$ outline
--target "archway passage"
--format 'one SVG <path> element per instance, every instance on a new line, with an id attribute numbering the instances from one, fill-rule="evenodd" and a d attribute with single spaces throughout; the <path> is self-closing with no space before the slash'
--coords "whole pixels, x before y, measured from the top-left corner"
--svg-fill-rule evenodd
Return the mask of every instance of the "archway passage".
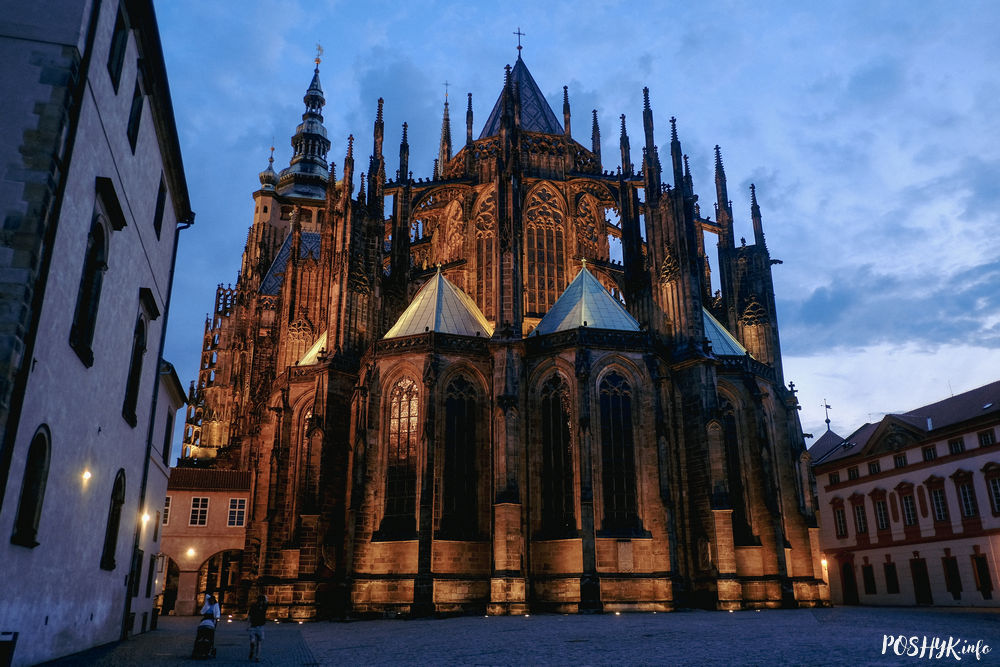
<path id="1" fill-rule="evenodd" d="M 214 594 L 218 600 L 221 607 L 226 610 L 236 609 L 238 603 L 237 598 L 239 583 L 240 561 L 242 550 L 225 550 L 212 555 L 202 563 L 198 571 L 196 600 L 200 602 L 204 600 L 204 596 L 208 593 Z"/>

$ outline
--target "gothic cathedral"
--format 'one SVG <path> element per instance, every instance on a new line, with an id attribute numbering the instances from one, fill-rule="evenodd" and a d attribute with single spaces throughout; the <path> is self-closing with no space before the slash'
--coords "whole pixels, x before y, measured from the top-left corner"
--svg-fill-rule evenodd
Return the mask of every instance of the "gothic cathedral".
<path id="1" fill-rule="evenodd" d="M 560 123 L 519 54 L 477 139 L 469 94 L 464 144 L 454 153 L 447 100 L 433 176 L 413 179 L 405 123 L 396 172 L 387 179 L 381 98 L 376 112 L 372 156 L 355 193 L 354 137 L 349 138 L 341 174 L 330 160 L 318 58 L 288 168 L 263 170 L 236 287 L 220 287 L 206 326 L 198 382 L 192 386 L 181 463 L 252 471 L 246 544 L 241 563 L 241 600 L 264 591 L 280 614 L 293 619 L 395 614 L 662 611 L 689 606 L 728 610 L 828 604 L 796 397 L 783 381 L 770 258 L 752 185 L 753 244 L 735 242 L 733 213 L 719 149 L 715 152 L 716 220 L 702 214 L 672 117 L 668 178 L 664 183 L 646 89 L 640 169 L 636 170 L 622 114 L 619 168 L 604 170 L 596 110 L 589 147 L 573 139 L 567 89 Z M 718 237 L 718 290 L 714 295 L 705 234 Z"/>

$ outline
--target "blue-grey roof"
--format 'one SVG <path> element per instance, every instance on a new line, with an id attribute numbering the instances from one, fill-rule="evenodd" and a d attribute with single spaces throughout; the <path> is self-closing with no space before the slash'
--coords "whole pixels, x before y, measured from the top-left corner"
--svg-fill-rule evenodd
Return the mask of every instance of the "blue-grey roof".
<path id="1" fill-rule="evenodd" d="M 747 354 L 747 350 L 738 341 L 727 329 L 706 310 L 703 307 L 703 316 L 705 335 L 711 343 L 713 353 L 717 356 L 743 356 Z"/>
<path id="2" fill-rule="evenodd" d="M 491 337 L 493 332 L 487 321 L 472 299 L 459 288 L 445 278 L 439 270 L 420 290 L 393 326 L 383 337 L 387 339 L 420 334 L 430 331 L 459 335 Z"/>
<path id="3" fill-rule="evenodd" d="M 517 83 L 520 93 L 520 128 L 526 131 L 550 134 L 563 134 L 564 130 L 520 56 L 511 71 L 511 81 Z M 479 139 L 482 139 L 499 134 L 502 111 L 503 91 L 494 106 Z"/>
<path id="4" fill-rule="evenodd" d="M 283 279 L 283 275 L 289 258 L 291 245 L 291 233 L 285 239 L 260 286 L 259 293 L 267 295 L 277 295 L 280 291 Z M 305 258 L 311 255 L 318 257 L 320 250 L 320 234 L 316 232 L 301 232 L 300 258 Z"/>
<path id="5" fill-rule="evenodd" d="M 633 318 L 619 301 L 613 297 L 584 266 L 559 298 L 534 329 L 533 334 L 542 335 L 586 326 L 594 328 L 629 331 L 639 331 L 638 322 Z"/>

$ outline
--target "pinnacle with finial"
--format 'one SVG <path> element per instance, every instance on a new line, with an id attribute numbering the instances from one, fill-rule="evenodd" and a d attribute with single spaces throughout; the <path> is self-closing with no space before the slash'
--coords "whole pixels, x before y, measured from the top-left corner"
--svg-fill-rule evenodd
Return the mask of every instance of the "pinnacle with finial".
<path id="1" fill-rule="evenodd" d="M 625 114 L 621 114 L 620 118 L 621 124 L 621 135 L 623 138 L 626 134 L 626 118 Z"/>
<path id="2" fill-rule="evenodd" d="M 644 87 L 643 90 L 644 106 L 644 110 L 651 110 L 649 99 L 649 91 L 648 87 Z"/>
<path id="3" fill-rule="evenodd" d="M 757 206 L 758 204 L 756 197 L 755 186 L 752 182 L 750 185 L 751 199 L 751 206 Z"/>
<path id="4" fill-rule="evenodd" d="M 671 141 L 678 141 L 678 137 L 676 123 L 676 118 L 672 115 L 670 119 L 671 129 Z"/>
<path id="5" fill-rule="evenodd" d="M 347 153 L 348 157 L 353 158 L 353 148 L 354 138 L 352 133 L 348 139 L 348 149 Z"/>
<path id="6" fill-rule="evenodd" d="M 407 143 L 407 127 L 408 127 L 406 122 L 404 122 L 402 126 L 402 143 Z"/>
<path id="7" fill-rule="evenodd" d="M 723 164 L 721 156 L 721 149 L 718 144 L 714 146 L 716 166 L 719 170 L 723 168 Z"/>

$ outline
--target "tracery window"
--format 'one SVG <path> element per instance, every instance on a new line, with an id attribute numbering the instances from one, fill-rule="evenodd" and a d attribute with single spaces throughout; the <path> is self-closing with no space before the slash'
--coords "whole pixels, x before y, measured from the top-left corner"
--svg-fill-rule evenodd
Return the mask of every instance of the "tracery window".
<path id="1" fill-rule="evenodd" d="M 70 344 L 87 367 L 93 364 L 92 346 L 95 329 L 104 273 L 107 268 L 106 234 L 100 213 L 94 215 L 87 241 L 84 262 L 75 311 L 70 333 Z"/>
<path id="2" fill-rule="evenodd" d="M 601 441 L 604 512 L 604 530 L 622 534 L 630 534 L 639 530 L 637 506 L 635 453 L 633 431 L 632 400 L 632 390 L 628 382 L 616 372 L 612 371 L 602 379 L 599 389 L 601 420 Z"/>
<path id="3" fill-rule="evenodd" d="M 476 242 L 477 263 L 479 278 L 477 282 L 477 304 L 487 319 L 495 322 L 496 316 L 494 305 L 494 298 L 495 290 L 493 266 L 494 238 L 492 231 L 478 231 Z"/>
<path id="4" fill-rule="evenodd" d="M 388 444 L 387 459 L 385 509 L 381 528 L 383 533 L 398 535 L 415 533 L 416 527 L 415 519 L 416 503 L 418 425 L 418 389 L 415 381 L 405 376 L 394 384 L 389 395 Z"/>
<path id="5" fill-rule="evenodd" d="M 44 426 L 38 430 L 29 447 L 14 528 L 14 533 L 11 538 L 12 543 L 32 548 L 39 544 L 36 540 L 47 478 L 50 456 L 50 446 L 46 428 Z"/>
<path id="6" fill-rule="evenodd" d="M 440 526 L 441 533 L 450 538 L 475 537 L 478 532 L 478 508 L 477 495 L 478 479 L 476 462 L 478 445 L 477 434 L 477 393 L 473 385 L 466 378 L 459 376 L 448 384 L 445 394 L 445 417 L 443 490 Z"/>
<path id="7" fill-rule="evenodd" d="M 756 544 L 751 525 L 749 510 L 750 505 L 745 480 L 738 427 L 735 408 L 728 400 L 720 397 L 720 409 L 723 414 L 723 420 L 726 451 L 727 478 L 730 504 L 733 509 L 732 519 L 735 539 L 738 545 Z"/>
<path id="8" fill-rule="evenodd" d="M 564 216 L 557 202 L 556 196 L 546 188 L 540 188 L 530 198 L 526 214 L 525 248 L 526 256 L 525 289 L 525 312 L 532 315 L 541 315 L 549 310 L 566 286 L 566 273 Z"/>
<path id="9" fill-rule="evenodd" d="M 570 428 L 569 389 L 565 381 L 559 375 L 554 375 L 543 385 L 540 393 L 541 411 L 540 433 L 541 437 L 542 467 L 541 479 L 542 491 L 542 532 L 551 536 L 565 537 L 575 534 L 576 528 L 573 462 Z"/>
<path id="10" fill-rule="evenodd" d="M 125 469 L 119 469 L 114 481 L 110 502 L 106 526 L 106 531 L 100 564 L 101 569 L 114 570 L 116 566 L 115 555 L 117 547 L 122 508 L 125 501 Z"/>

